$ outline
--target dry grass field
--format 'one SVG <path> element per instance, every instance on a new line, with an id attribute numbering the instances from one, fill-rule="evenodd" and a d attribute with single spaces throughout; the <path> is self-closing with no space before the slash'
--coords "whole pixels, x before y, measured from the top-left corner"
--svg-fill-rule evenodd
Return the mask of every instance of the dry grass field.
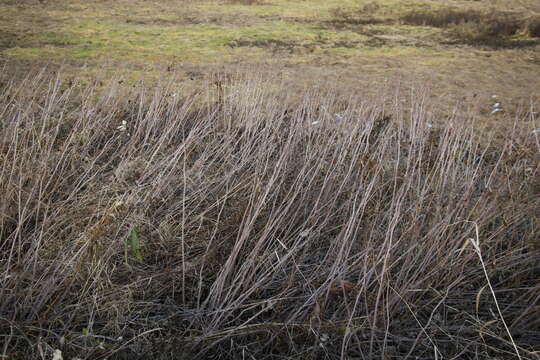
<path id="1" fill-rule="evenodd" d="M 0 0 L 0 277 L 0 359 L 500 359 L 540 359 L 540 49 L 540 6 L 537 1 L 263 0 L 60 1 Z"/>

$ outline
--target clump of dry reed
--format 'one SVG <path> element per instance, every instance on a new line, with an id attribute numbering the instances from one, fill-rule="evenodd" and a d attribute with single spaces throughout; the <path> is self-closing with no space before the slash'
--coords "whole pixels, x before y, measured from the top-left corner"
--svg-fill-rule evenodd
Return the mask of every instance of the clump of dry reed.
<path id="1" fill-rule="evenodd" d="M 534 108 L 510 120 L 502 139 L 477 131 L 472 114 L 458 108 L 445 118 L 434 118 L 438 104 L 428 102 L 428 91 L 415 93 L 404 106 L 399 89 L 374 98 L 336 98 L 331 92 L 309 91 L 294 100 L 247 75 L 219 85 L 219 100 L 163 85 L 150 90 L 111 82 L 105 89 L 90 85 L 63 86 L 62 79 L 33 74 L 23 82 L 5 81 L 0 91 L 0 334 L 4 358 L 50 358 L 57 349 L 67 358 L 164 358 L 264 359 L 303 358 L 445 358 L 475 356 L 481 358 L 516 356 L 533 359 L 540 335 L 539 232 L 540 185 L 538 137 L 529 130 L 535 126 Z"/>

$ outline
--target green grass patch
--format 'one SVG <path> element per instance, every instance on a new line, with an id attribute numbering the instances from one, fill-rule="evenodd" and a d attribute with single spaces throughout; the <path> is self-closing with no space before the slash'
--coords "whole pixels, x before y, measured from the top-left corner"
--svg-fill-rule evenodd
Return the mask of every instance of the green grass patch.
<path id="1" fill-rule="evenodd" d="M 97 21 L 83 20 L 76 23 L 67 24 L 57 31 L 32 36 L 28 41 L 37 46 L 17 47 L 7 51 L 8 55 L 31 57 L 42 51 L 48 56 L 81 59 L 94 59 L 103 57 L 114 58 L 135 58 L 149 60 L 161 60 L 165 58 L 173 58 L 192 63 L 214 63 L 226 60 L 244 59 L 254 56 L 262 56 L 277 41 L 296 47 L 308 47 L 318 43 L 330 47 L 345 43 L 358 44 L 368 38 L 360 34 L 348 31 L 339 31 L 322 29 L 310 24 L 290 24 L 281 22 L 263 23 L 257 26 L 233 27 L 203 24 L 180 26 L 163 26 L 130 24 L 108 21 Z"/>

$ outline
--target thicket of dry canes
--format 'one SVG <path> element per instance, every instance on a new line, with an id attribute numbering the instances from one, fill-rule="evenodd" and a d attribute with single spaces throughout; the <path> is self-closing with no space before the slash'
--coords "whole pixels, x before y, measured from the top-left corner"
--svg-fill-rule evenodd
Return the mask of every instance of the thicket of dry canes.
<path id="1" fill-rule="evenodd" d="M 478 131 L 472 114 L 459 106 L 447 117 L 436 116 L 438 103 L 429 100 L 429 89 L 408 94 L 396 87 L 375 97 L 346 97 L 319 90 L 307 90 L 296 98 L 262 85 L 261 79 L 244 75 L 229 81 L 216 102 L 211 83 L 207 92 L 178 90 L 170 83 L 150 89 L 110 83 L 104 90 L 94 85 L 65 84 L 58 78 L 33 73 L 23 81 L 5 80 L 0 92 L 0 248 L 0 343 L 4 358 L 50 358 L 56 349 L 66 358 L 177 358 L 181 356 L 222 359 L 343 358 L 536 358 L 540 349 L 540 220 L 539 136 L 530 131 L 538 125 L 533 106 L 501 126 L 503 137 Z"/>

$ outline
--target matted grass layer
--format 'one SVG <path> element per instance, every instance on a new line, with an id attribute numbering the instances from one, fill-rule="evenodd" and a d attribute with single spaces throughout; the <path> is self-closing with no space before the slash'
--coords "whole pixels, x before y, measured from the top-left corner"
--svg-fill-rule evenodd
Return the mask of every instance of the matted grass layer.
<path id="1" fill-rule="evenodd" d="M 501 122 L 496 132 L 488 133 L 476 126 L 474 113 L 456 105 L 451 116 L 440 117 L 428 87 L 409 93 L 398 87 L 352 96 L 337 96 L 335 91 L 310 89 L 295 97 L 253 75 L 216 75 L 204 90 L 178 89 L 173 81 L 160 84 L 152 90 L 111 81 L 107 86 L 67 84 L 58 78 L 32 73 L 23 82 L 5 78 L 0 89 L 0 300 L 0 332 L 2 356 L 9 359 L 50 358 L 61 351 L 64 359 L 205 358 L 221 359 L 458 358 L 536 358 L 540 343 L 540 264 L 540 185 L 538 115 L 535 103 Z"/>

